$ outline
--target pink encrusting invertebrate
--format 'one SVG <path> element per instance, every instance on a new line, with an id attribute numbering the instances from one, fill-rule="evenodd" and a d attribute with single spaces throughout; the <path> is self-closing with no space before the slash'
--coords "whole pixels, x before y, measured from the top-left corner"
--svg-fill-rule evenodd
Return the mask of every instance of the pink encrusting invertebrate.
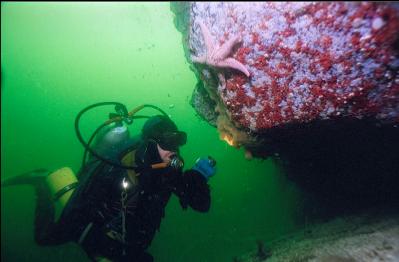
<path id="1" fill-rule="evenodd" d="M 364 2 L 302 2 L 207 3 L 196 2 L 191 5 L 191 29 L 189 37 L 189 45 L 195 62 L 201 62 L 199 73 L 208 90 L 212 90 L 229 117 L 238 127 L 257 132 L 289 123 L 303 123 L 318 119 L 327 119 L 345 117 L 361 118 L 370 117 L 380 120 L 399 123 L 399 43 L 399 9 L 397 4 Z M 213 41 L 214 49 L 229 46 L 228 51 L 224 50 L 223 57 L 217 61 L 207 59 L 208 55 L 209 41 Z M 204 40 L 204 29 L 211 36 Z M 226 42 L 234 40 L 234 46 Z"/>

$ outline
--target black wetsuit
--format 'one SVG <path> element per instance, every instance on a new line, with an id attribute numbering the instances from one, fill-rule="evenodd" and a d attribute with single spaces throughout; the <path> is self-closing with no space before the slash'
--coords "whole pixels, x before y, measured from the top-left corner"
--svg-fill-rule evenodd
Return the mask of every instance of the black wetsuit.
<path id="1" fill-rule="evenodd" d="M 121 211 L 122 205 L 123 181 L 130 181 L 126 169 L 119 168 L 94 159 L 80 172 L 79 186 L 75 190 L 70 200 L 66 206 L 58 223 L 49 223 L 48 219 L 37 213 L 36 224 L 36 240 L 41 244 L 47 245 L 64 243 L 68 241 L 75 241 L 82 245 L 89 257 L 93 259 L 97 256 L 106 257 L 114 261 L 152 261 L 152 256 L 144 252 L 149 246 L 165 214 L 165 208 L 172 193 L 178 196 L 181 206 L 185 209 L 189 206 L 198 211 L 205 212 L 209 210 L 210 204 L 210 191 L 206 180 L 201 174 L 194 170 L 178 171 L 169 167 L 161 169 L 142 169 L 135 187 L 130 184 L 127 188 L 124 202 L 126 206 L 125 217 L 125 226 L 126 232 L 123 245 L 121 238 L 123 232 L 122 215 Z M 161 162 L 157 149 L 156 144 L 140 142 L 135 155 L 135 163 L 140 167 Z M 118 156 L 119 161 L 126 151 Z M 110 236 L 111 232 L 116 234 Z"/>

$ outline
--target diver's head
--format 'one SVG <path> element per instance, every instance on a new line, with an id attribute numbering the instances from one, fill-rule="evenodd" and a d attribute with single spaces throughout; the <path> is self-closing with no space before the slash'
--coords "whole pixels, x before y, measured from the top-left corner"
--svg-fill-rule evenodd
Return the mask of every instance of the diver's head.
<path id="1" fill-rule="evenodd" d="M 145 123 L 142 129 L 142 138 L 146 141 L 154 141 L 157 145 L 159 153 L 162 159 L 166 158 L 170 158 L 174 152 L 178 152 L 179 147 L 185 144 L 187 137 L 186 133 L 178 130 L 176 125 L 169 117 L 162 115 L 157 115 L 148 119 Z"/>

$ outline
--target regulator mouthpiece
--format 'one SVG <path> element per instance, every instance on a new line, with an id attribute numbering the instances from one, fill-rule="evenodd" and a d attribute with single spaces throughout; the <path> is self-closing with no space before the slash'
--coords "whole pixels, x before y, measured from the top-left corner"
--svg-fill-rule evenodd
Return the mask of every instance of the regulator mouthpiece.
<path id="1" fill-rule="evenodd" d="M 173 155 L 169 164 L 169 166 L 177 170 L 179 170 L 183 168 L 184 164 L 184 162 L 182 158 L 181 158 L 177 155 Z"/>

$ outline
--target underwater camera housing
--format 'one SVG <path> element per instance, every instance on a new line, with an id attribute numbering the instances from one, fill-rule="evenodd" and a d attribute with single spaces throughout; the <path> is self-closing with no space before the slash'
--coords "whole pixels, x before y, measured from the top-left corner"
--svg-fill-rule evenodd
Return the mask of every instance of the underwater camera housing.
<path id="1" fill-rule="evenodd" d="M 208 160 L 211 166 L 214 167 L 216 166 L 216 161 L 213 157 L 209 156 L 208 155 Z"/>

